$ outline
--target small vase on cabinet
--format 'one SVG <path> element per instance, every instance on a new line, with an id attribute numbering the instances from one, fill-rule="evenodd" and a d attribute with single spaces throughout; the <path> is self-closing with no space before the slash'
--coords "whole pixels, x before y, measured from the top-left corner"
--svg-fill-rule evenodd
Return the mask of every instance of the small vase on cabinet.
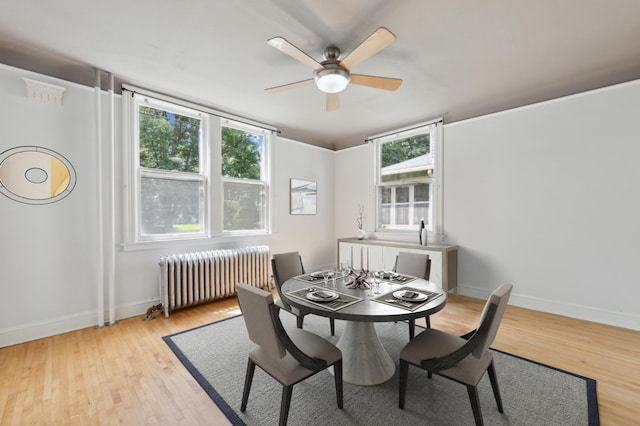
<path id="1" fill-rule="evenodd" d="M 360 240 L 364 239 L 364 238 L 366 234 L 365 234 L 364 230 L 360 229 L 359 228 L 356 232 L 356 238 Z"/>

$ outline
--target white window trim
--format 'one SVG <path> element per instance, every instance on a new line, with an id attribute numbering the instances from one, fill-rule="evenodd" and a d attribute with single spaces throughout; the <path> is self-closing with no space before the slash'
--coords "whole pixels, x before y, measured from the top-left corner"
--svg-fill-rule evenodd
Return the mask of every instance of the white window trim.
<path id="1" fill-rule="evenodd" d="M 378 199 L 377 188 L 379 184 L 379 164 L 378 151 L 380 143 L 424 133 L 427 126 L 435 126 L 431 142 L 433 151 L 434 175 L 430 180 L 433 186 L 432 194 L 433 198 L 432 203 L 433 227 L 429 234 L 431 241 L 443 241 L 445 237 L 444 230 L 443 163 L 443 120 L 439 118 L 371 136 L 367 140 L 369 144 L 369 153 L 371 168 L 369 174 L 370 178 L 369 187 L 370 187 L 368 213 L 374 220 L 370 222 L 374 227 L 369 231 L 390 236 L 396 234 L 401 237 L 409 233 L 413 233 L 414 229 L 403 231 L 398 229 L 386 230 L 376 229 L 378 221 Z M 406 185 L 414 182 L 407 180 Z"/>
<path id="2" fill-rule="evenodd" d="M 271 154 L 273 134 L 278 132 L 276 128 L 268 125 L 187 101 L 127 84 L 123 84 L 122 126 L 123 138 L 122 163 L 123 191 L 122 214 L 122 246 L 125 251 L 182 245 L 186 241 L 210 243 L 211 239 L 225 238 L 234 238 L 259 235 L 267 236 L 272 233 L 271 201 L 272 197 L 271 172 Z M 135 93 L 168 103 L 175 110 L 176 106 L 204 113 L 203 126 L 207 126 L 205 138 L 203 158 L 207 180 L 205 188 L 209 196 L 209 202 L 205 204 L 205 220 L 208 224 L 207 235 L 179 234 L 179 238 L 164 238 L 166 234 L 157 239 L 139 239 L 137 225 L 138 177 L 134 171 L 138 156 L 136 140 L 138 128 L 135 117 L 136 103 L 132 100 Z M 267 188 L 267 204 L 264 230 L 224 232 L 223 227 L 224 204 L 223 199 L 223 180 L 221 174 L 221 126 L 227 126 L 252 132 L 264 134 L 264 177 Z M 212 179 L 213 175 L 221 178 Z M 210 200 L 220 200 L 214 203 Z"/>
<path id="3" fill-rule="evenodd" d="M 141 177 L 146 176 L 155 176 L 160 177 L 165 176 L 173 180 L 182 180 L 203 182 L 203 191 L 207 192 L 211 177 L 209 173 L 208 146 L 207 140 L 210 136 L 208 126 L 209 119 L 207 115 L 192 109 L 183 107 L 181 105 L 149 97 L 142 99 L 145 95 L 134 96 L 132 104 L 135 112 L 139 110 L 140 105 L 147 105 L 160 108 L 166 111 L 170 111 L 185 116 L 201 120 L 202 143 L 200 147 L 201 152 L 199 154 L 202 173 L 175 172 L 143 168 L 139 163 L 139 144 L 134 142 L 139 140 L 139 114 L 133 114 L 133 138 L 132 142 L 133 152 L 133 165 L 137 174 L 131 183 L 134 208 L 131 215 L 133 219 L 133 240 L 140 242 L 187 240 L 211 237 L 210 225 L 209 203 L 205 202 L 201 211 L 203 228 L 200 232 L 186 233 L 168 233 L 160 235 L 150 235 L 142 236 L 139 219 L 141 210 L 140 199 L 136 195 L 140 193 Z M 209 196 L 204 199 L 209 201 Z"/>
<path id="4" fill-rule="evenodd" d="M 220 183 L 220 198 L 222 201 L 220 215 L 224 218 L 224 199 L 223 188 L 224 182 L 235 182 L 259 185 L 264 186 L 267 197 L 265 201 L 265 230 L 252 230 L 234 231 L 224 230 L 224 225 L 221 220 L 221 225 L 220 234 L 232 236 L 243 235 L 257 235 L 270 234 L 272 230 L 270 217 L 271 213 L 270 205 L 271 199 L 271 167 L 270 155 L 272 143 L 272 133 L 248 124 L 243 123 L 228 119 L 222 119 L 219 126 L 232 128 L 252 133 L 260 133 L 264 136 L 263 143 L 263 151 L 261 172 L 261 176 L 260 180 L 233 178 L 223 176 L 220 169 L 217 174 L 221 176 Z M 217 144 L 212 146 L 220 146 L 219 154 L 221 160 L 216 164 L 221 166 L 222 163 L 221 158 L 222 154 L 221 152 L 222 140 Z M 221 131 L 216 135 L 222 135 Z"/>

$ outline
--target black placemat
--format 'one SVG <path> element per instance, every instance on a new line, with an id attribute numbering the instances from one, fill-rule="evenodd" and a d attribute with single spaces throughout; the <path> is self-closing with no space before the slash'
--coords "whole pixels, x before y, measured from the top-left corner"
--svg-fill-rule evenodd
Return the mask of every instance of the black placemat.
<path id="1" fill-rule="evenodd" d="M 344 294 L 334 290 L 322 287 L 312 287 L 314 286 L 286 293 L 287 296 L 294 297 L 324 308 L 334 311 L 338 310 L 356 303 L 364 299 L 352 295 Z M 335 292 L 339 297 L 333 301 L 323 302 L 317 302 L 309 299 L 305 296 L 314 290 L 319 290 Z"/>
<path id="2" fill-rule="evenodd" d="M 443 294 L 410 287 L 407 287 L 401 290 L 397 290 L 397 289 L 381 295 L 371 300 L 382 303 L 411 311 L 413 311 L 439 297 L 443 296 Z M 405 300 L 396 298 L 392 294 L 397 291 L 412 291 L 427 295 L 427 299 L 423 301 L 415 302 Z"/>

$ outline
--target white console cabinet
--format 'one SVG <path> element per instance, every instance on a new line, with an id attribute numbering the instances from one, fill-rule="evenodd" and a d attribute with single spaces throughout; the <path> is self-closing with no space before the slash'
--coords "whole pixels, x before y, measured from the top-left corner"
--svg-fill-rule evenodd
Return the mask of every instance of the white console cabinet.
<path id="1" fill-rule="evenodd" d="M 423 246 L 416 244 L 379 240 L 360 240 L 353 238 L 346 238 L 337 240 L 338 258 L 338 264 L 347 262 L 355 269 L 365 268 L 369 270 L 392 270 L 395 264 L 397 254 L 402 251 L 428 254 L 431 260 L 430 281 L 439 285 L 446 291 L 453 291 L 457 294 L 457 266 L 458 258 L 457 253 L 459 246 L 433 243 Z"/>

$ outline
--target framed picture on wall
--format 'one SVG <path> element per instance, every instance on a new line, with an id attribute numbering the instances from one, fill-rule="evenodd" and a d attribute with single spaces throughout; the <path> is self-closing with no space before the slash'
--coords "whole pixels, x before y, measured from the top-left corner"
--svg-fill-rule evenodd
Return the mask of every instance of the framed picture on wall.
<path id="1" fill-rule="evenodd" d="M 317 212 L 316 204 L 317 198 L 317 182 L 292 178 L 290 180 L 290 215 L 315 215 Z"/>

